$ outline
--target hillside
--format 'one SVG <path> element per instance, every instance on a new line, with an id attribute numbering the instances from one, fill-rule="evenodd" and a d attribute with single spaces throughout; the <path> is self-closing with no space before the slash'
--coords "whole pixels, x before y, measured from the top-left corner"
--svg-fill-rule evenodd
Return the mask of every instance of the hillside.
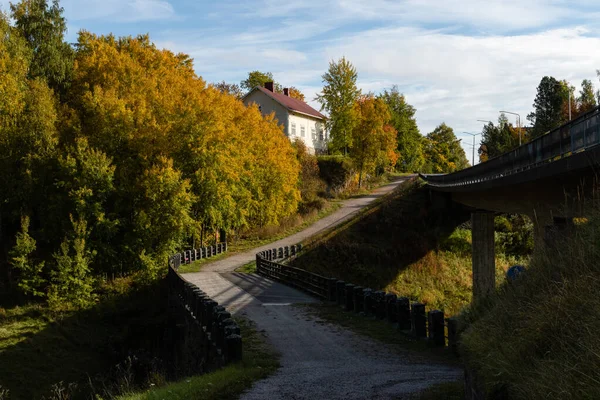
<path id="1" fill-rule="evenodd" d="M 487 303 L 470 310 L 463 315 L 464 323 L 470 324 L 463 336 L 463 352 L 469 366 L 474 369 L 489 398 L 531 399 L 600 399 L 600 344 L 597 333 L 600 328 L 600 250 L 598 233 L 600 228 L 600 214 L 595 210 L 585 219 L 580 219 L 572 235 L 556 238 L 533 256 L 529 270 L 514 283 L 503 285 L 496 296 Z"/>
<path id="2" fill-rule="evenodd" d="M 428 191 L 414 180 L 403 186 L 379 205 L 361 218 L 331 234 L 319 242 L 309 246 L 308 251 L 292 262 L 294 266 L 364 286 L 396 293 L 427 304 L 430 309 L 436 308 L 443 309 L 447 315 L 454 315 L 471 301 L 471 239 L 469 225 L 469 212 L 459 207 L 448 209 L 434 209 Z M 521 260 L 513 256 L 498 253 L 496 261 L 499 281 L 503 279 L 505 269 Z"/>

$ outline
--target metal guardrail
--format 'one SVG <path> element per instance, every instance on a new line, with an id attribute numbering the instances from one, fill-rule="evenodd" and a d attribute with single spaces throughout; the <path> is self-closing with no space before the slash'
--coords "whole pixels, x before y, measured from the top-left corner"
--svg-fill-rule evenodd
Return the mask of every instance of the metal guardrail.
<path id="1" fill-rule="evenodd" d="M 515 149 L 472 167 L 453 173 L 442 175 L 421 175 L 431 186 L 440 187 L 454 187 L 465 186 L 501 178 L 520 173 L 592 148 L 600 144 L 600 106 L 571 121 Z"/>
<path id="2" fill-rule="evenodd" d="M 457 321 L 453 318 L 445 319 L 443 311 L 437 310 L 431 310 L 427 313 L 425 304 L 415 302 L 411 303 L 407 297 L 398 297 L 394 294 L 377 291 L 348 283 L 334 278 L 329 278 L 301 269 L 279 263 L 288 257 L 295 256 L 303 247 L 299 245 L 266 250 L 256 254 L 257 273 L 261 275 L 299 289 L 323 300 L 336 303 L 346 310 L 364 314 L 366 316 L 388 321 L 412 336 L 421 339 L 427 338 L 433 347 L 444 347 L 448 342 L 448 346 L 456 355 L 457 351 L 458 336 Z"/>

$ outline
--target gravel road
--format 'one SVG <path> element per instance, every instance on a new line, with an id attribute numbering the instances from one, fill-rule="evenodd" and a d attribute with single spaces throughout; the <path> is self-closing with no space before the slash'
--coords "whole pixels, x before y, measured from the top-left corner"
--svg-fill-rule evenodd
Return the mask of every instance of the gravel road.
<path id="1" fill-rule="evenodd" d="M 370 195 L 345 201 L 338 211 L 294 235 L 273 243 L 205 265 L 201 272 L 182 275 L 236 315 L 241 315 L 255 322 L 257 329 L 265 334 L 270 342 L 281 355 L 281 367 L 275 374 L 255 384 L 242 398 L 250 400 L 259 399 L 403 399 L 433 384 L 460 379 L 462 371 L 456 367 L 432 363 L 411 352 L 400 354 L 391 351 L 383 345 L 321 320 L 310 314 L 300 305 L 294 304 L 314 303 L 319 301 L 304 293 L 258 275 L 233 272 L 236 268 L 253 260 L 256 253 L 264 249 L 296 244 L 303 240 L 344 221 L 374 200 L 390 192 L 406 179 L 402 179 L 378 189 Z"/>

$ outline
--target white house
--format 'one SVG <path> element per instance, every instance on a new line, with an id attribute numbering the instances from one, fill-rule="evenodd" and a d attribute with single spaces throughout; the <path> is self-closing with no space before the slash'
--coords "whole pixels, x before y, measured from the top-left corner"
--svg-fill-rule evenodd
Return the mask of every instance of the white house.
<path id="1" fill-rule="evenodd" d="M 283 126 L 284 134 L 292 140 L 298 138 L 302 139 L 311 153 L 325 153 L 327 147 L 326 144 L 327 139 L 325 127 L 326 117 L 322 114 L 304 102 L 289 96 L 289 91 L 286 87 L 283 94 L 274 92 L 274 82 L 267 82 L 264 87 L 256 87 L 244 96 L 242 100 L 247 105 L 254 103 L 258 105 L 260 110 L 263 115 L 274 113 L 279 124 Z"/>

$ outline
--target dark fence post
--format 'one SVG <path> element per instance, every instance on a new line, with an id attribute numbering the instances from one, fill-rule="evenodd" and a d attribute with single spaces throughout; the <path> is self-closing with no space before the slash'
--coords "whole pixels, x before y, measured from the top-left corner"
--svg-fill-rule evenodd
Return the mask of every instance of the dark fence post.
<path id="1" fill-rule="evenodd" d="M 444 316 L 443 311 L 437 310 L 433 310 L 428 312 L 428 326 L 429 340 L 431 345 L 435 347 L 445 347 Z"/>
<path id="2" fill-rule="evenodd" d="M 459 341 L 458 332 L 458 320 L 452 317 L 447 319 L 448 333 L 448 345 L 451 351 L 456 355 L 458 355 L 458 339 Z"/>
<path id="3" fill-rule="evenodd" d="M 390 293 L 386 293 L 384 299 L 385 299 L 386 313 L 387 320 L 392 323 L 395 323 L 396 321 L 395 305 L 397 297 L 395 294 Z"/>
<path id="4" fill-rule="evenodd" d="M 352 311 L 354 308 L 353 299 L 354 301 L 354 285 L 352 284 L 346 284 L 345 287 L 344 295 L 345 299 L 345 309 L 348 311 Z"/>
<path id="5" fill-rule="evenodd" d="M 363 312 L 364 312 L 366 316 L 372 316 L 372 301 L 373 303 L 372 289 L 368 288 L 367 288 L 363 290 Z"/>
<path id="6" fill-rule="evenodd" d="M 375 314 L 378 319 L 384 319 L 386 315 L 385 292 L 381 291 L 377 291 L 374 293 L 375 307 Z"/>
<path id="7" fill-rule="evenodd" d="M 242 358 L 242 337 L 238 334 L 231 334 L 225 337 L 225 356 L 226 362 L 231 362 L 240 361 Z"/>
<path id="8" fill-rule="evenodd" d="M 338 301 L 337 300 L 336 293 L 336 281 L 338 281 L 334 278 L 329 278 L 328 281 L 328 285 L 329 301 L 334 302 Z"/>
<path id="9" fill-rule="evenodd" d="M 408 298 L 404 297 L 401 297 L 396 300 L 397 317 L 398 325 L 399 329 L 408 331 L 411 330 L 411 319 L 410 302 Z"/>
<path id="10" fill-rule="evenodd" d="M 425 338 L 427 335 L 427 331 L 426 326 L 427 322 L 425 309 L 425 305 L 421 303 L 413 303 L 411 308 L 412 330 L 413 334 L 418 338 Z"/>
<path id="11" fill-rule="evenodd" d="M 353 294 L 354 300 L 354 311 L 357 313 L 362 312 L 364 308 L 364 291 L 362 287 L 360 286 L 356 286 L 355 285 Z"/>
<path id="12" fill-rule="evenodd" d="M 344 305 L 345 303 L 344 298 L 345 282 L 343 281 L 337 281 L 336 284 L 336 296 L 337 304 L 340 305 Z"/>

